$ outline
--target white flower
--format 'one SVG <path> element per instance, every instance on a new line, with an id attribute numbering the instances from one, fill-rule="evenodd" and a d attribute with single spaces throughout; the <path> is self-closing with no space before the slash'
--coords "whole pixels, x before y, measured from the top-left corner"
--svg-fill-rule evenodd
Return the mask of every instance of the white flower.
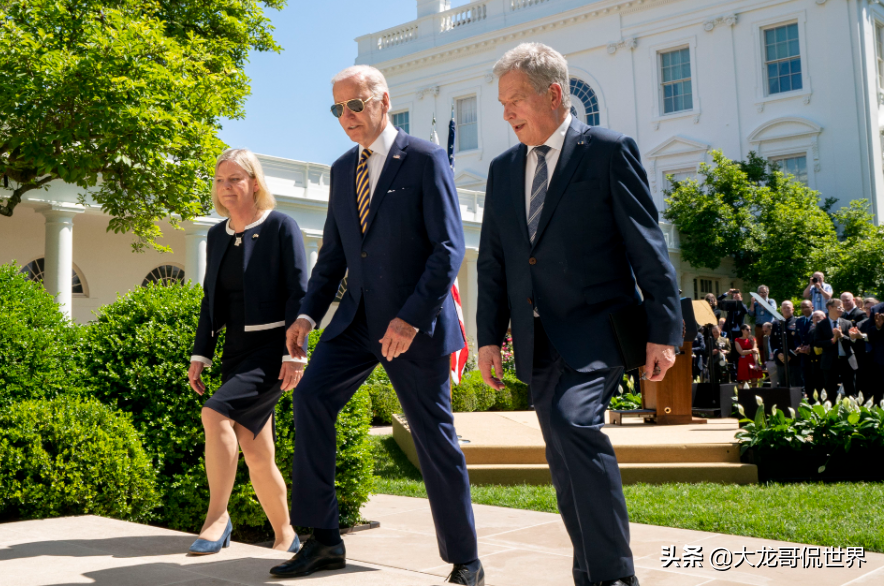
<path id="1" fill-rule="evenodd" d="M 874 400 L 872 396 L 864 405 L 865 408 L 871 409 L 874 405 Z"/>
<path id="2" fill-rule="evenodd" d="M 736 406 L 740 414 L 745 417 L 745 411 L 743 406 L 739 403 L 737 403 Z"/>
<path id="3" fill-rule="evenodd" d="M 846 397 L 848 398 L 844 398 L 841 402 L 844 407 L 850 409 L 856 407 L 856 403 L 854 399 L 851 397 Z"/>
<path id="4" fill-rule="evenodd" d="M 814 390 L 813 396 L 814 400 L 818 402 L 819 400 L 819 394 L 817 390 Z"/>
<path id="5" fill-rule="evenodd" d="M 760 396 L 756 396 L 756 402 L 758 406 L 763 406 L 763 400 Z"/>
<path id="6" fill-rule="evenodd" d="M 826 410 L 831 410 L 832 406 L 831 402 L 827 401 L 826 400 L 823 404 Z"/>
<path id="7" fill-rule="evenodd" d="M 820 398 L 824 403 L 827 399 L 827 393 L 825 389 L 824 388 L 822 392 L 820 395 Z"/>
<path id="8" fill-rule="evenodd" d="M 771 409 L 771 416 L 775 416 L 777 412 L 777 408 L 776 404 L 774 404 Z"/>
<path id="9" fill-rule="evenodd" d="M 796 419 L 796 414 L 795 410 L 792 407 L 788 407 L 788 410 L 792 419 Z"/>
<path id="10" fill-rule="evenodd" d="M 860 391 L 857 396 L 856 399 L 857 404 L 861 404 L 864 403 L 864 397 L 862 391 Z"/>
<path id="11" fill-rule="evenodd" d="M 884 408 L 884 399 L 882 399 L 880 403 L 880 406 L 883 410 Z"/>

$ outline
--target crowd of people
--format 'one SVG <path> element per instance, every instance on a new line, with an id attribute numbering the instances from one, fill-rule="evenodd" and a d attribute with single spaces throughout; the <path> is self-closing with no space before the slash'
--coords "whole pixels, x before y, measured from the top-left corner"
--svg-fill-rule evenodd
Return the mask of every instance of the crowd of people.
<path id="1" fill-rule="evenodd" d="M 837 296 L 821 271 L 809 278 L 797 316 L 792 300 L 784 300 L 778 307 L 766 285 L 758 286 L 757 295 L 764 303 L 758 302 L 754 295 L 747 306 L 739 289 L 732 289 L 717 297 L 712 294 L 705 296 L 719 323 L 702 328 L 693 344 L 695 378 L 719 384 L 734 382 L 756 386 L 767 382 L 776 387 L 802 387 L 807 396 L 825 389 L 832 398 L 840 392 L 847 396 L 874 398 L 876 403 L 884 399 L 884 303 L 873 297 L 858 298 L 846 291 Z M 770 312 L 776 307 L 780 317 Z M 748 323 L 747 316 L 753 322 L 754 328 Z"/>

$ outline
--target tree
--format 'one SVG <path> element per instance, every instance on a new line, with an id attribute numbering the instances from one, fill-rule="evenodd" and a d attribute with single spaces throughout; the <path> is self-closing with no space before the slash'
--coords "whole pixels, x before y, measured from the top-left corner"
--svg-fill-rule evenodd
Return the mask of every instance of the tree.
<path id="1" fill-rule="evenodd" d="M 872 295 L 880 297 L 884 294 L 884 226 L 875 226 L 873 216 L 869 211 L 870 205 L 866 200 L 851 201 L 849 206 L 833 214 L 833 218 L 840 228 L 841 236 L 839 240 L 831 243 L 819 251 L 816 262 L 836 291 L 849 291 L 862 296 Z"/>
<path id="2" fill-rule="evenodd" d="M 821 204 L 819 194 L 788 176 L 754 153 L 750 153 L 747 161 L 737 162 L 728 159 L 719 151 L 712 151 L 714 166 L 702 163 L 699 182 L 691 179 L 673 183 L 672 189 L 665 191 L 668 207 L 663 216 L 675 224 L 681 235 L 681 249 L 684 260 L 696 267 L 717 268 L 725 256 L 734 258 L 736 276 L 752 284 L 765 283 L 778 297 L 787 298 L 801 294 L 811 273 L 816 270 L 820 252 L 838 243 L 836 229 L 828 212 L 833 202 L 829 199 Z"/>
<path id="3" fill-rule="evenodd" d="M 279 52 L 261 5 L 279 10 L 286 0 L 0 0 L 0 138 L 0 166 L 6 198 L 0 197 L 0 215 L 11 216 L 25 193 L 59 180 L 81 187 L 81 202 L 89 195 L 112 218 L 108 230 L 136 234 L 135 251 L 148 246 L 165 251 L 155 240 L 162 235 L 156 221 L 166 218 L 175 226 L 179 219 L 189 219 L 209 211 L 209 175 L 223 144 L 216 136 L 222 118 L 241 118 L 250 89 L 243 68 L 250 50 Z"/>

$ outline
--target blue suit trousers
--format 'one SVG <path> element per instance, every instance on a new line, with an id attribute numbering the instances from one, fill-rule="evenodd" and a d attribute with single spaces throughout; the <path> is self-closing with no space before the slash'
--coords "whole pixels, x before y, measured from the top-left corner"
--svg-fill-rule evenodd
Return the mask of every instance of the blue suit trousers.
<path id="1" fill-rule="evenodd" d="M 546 456 L 556 491 L 558 508 L 574 547 L 573 575 L 576 586 L 588 586 L 593 583 L 634 575 L 633 559 L 629 544 L 629 522 L 619 469 L 611 442 L 602 431 L 606 409 L 623 376 L 623 367 L 617 367 L 582 373 L 567 366 L 546 335 L 540 318 L 535 318 L 534 339 L 534 358 L 531 385 L 531 392 L 546 447 Z"/>
<path id="2" fill-rule="evenodd" d="M 301 381 L 294 391 L 293 398 L 296 438 L 292 477 L 291 521 L 294 526 L 338 528 L 339 510 L 335 491 L 336 417 L 381 360 L 396 392 L 412 433 L 428 495 L 436 530 L 440 556 L 448 563 L 467 563 L 478 559 L 477 542 L 466 463 L 455 433 L 450 396 L 449 355 L 434 358 L 410 357 L 408 351 L 389 362 L 382 357 L 380 342 L 370 337 L 365 315 L 364 304 L 360 303 L 356 316 L 344 332 L 328 341 L 320 340 Z"/>

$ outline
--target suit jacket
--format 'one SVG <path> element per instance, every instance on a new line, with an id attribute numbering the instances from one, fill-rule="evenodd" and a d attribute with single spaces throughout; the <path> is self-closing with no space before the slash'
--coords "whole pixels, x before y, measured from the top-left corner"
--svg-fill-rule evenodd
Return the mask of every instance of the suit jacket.
<path id="1" fill-rule="evenodd" d="M 535 306 L 551 343 L 571 368 L 583 372 L 623 365 L 607 316 L 615 310 L 638 305 L 637 283 L 641 290 L 648 319 L 649 342 L 678 346 L 682 344 L 682 318 L 676 278 L 634 140 L 604 128 L 588 126 L 574 118 L 566 133 L 565 141 L 544 202 L 534 243 L 529 240 L 525 203 L 525 174 L 527 147 L 521 144 L 510 148 L 490 163 L 478 262 L 478 346 L 501 345 L 511 319 L 517 376 L 524 381 L 530 381 L 533 366 Z"/>
<path id="2" fill-rule="evenodd" d="M 800 344 L 801 345 L 810 345 L 812 340 L 810 333 L 811 328 L 813 325 L 812 318 L 802 315 L 797 318 L 796 325 L 796 329 Z"/>
<path id="3" fill-rule="evenodd" d="M 408 135 L 400 130 L 388 155 L 370 203 L 366 233 L 362 233 L 357 211 L 355 178 L 360 149 L 357 145 L 332 164 L 329 203 L 322 244 L 301 310 L 319 324 L 334 299 L 342 279 L 347 273 L 347 291 L 322 338 L 332 339 L 344 331 L 352 322 L 360 303 L 364 304 L 370 334 L 376 341 L 382 338 L 391 320 L 398 317 L 420 330 L 408 352 L 409 356 L 421 355 L 439 357 L 464 347 L 464 339 L 451 294 L 451 289 L 465 253 L 459 202 L 446 152 L 437 145 Z"/>
<path id="4" fill-rule="evenodd" d="M 839 356 L 838 345 L 840 343 L 847 357 L 849 357 L 854 354 L 853 347 L 853 343 L 850 339 L 848 332 L 851 326 L 849 321 L 842 317 L 838 319 L 838 326 L 844 335 L 838 342 L 831 341 L 834 336 L 830 319 L 826 318 L 818 323 L 814 331 L 814 345 L 823 349 L 820 367 L 824 370 L 828 370 L 836 367 Z"/>
<path id="5" fill-rule="evenodd" d="M 252 224 L 245 232 L 242 242 L 244 258 L 244 291 L 246 322 L 246 331 L 256 331 L 290 326 L 299 314 L 307 283 L 307 263 L 302 234 L 294 218 L 277 211 L 271 211 L 263 220 Z M 215 315 L 216 287 L 221 262 L 233 235 L 226 220 L 212 227 L 207 234 L 207 264 L 203 287 L 204 293 L 194 345 L 193 354 L 210 363 L 215 350 L 217 334 L 226 324 L 217 323 Z M 283 347 L 280 355 L 287 356 L 287 350 Z"/>
<path id="6" fill-rule="evenodd" d="M 799 318 L 793 316 L 785 322 L 787 352 L 783 352 L 783 346 L 781 328 L 781 322 L 777 320 L 773 323 L 770 344 L 773 351 L 773 358 L 780 366 L 784 363 L 779 359 L 778 354 L 782 352 L 791 364 L 797 364 L 797 354 L 792 354 L 801 344 L 801 336 L 798 330 L 798 324 Z"/>
<path id="7" fill-rule="evenodd" d="M 884 365 L 884 327 L 880 331 L 875 324 L 875 315 L 884 313 L 884 303 L 879 303 L 871 308 L 869 318 L 865 320 L 858 326 L 860 331 L 868 335 L 868 342 L 871 347 L 870 353 L 875 363 L 880 365 Z"/>
<path id="8" fill-rule="evenodd" d="M 740 337 L 740 327 L 744 322 L 745 318 L 748 313 L 748 309 L 743 302 L 731 299 L 727 299 L 727 292 L 718 297 L 718 307 L 727 312 L 726 320 L 724 326 L 724 331 L 730 335 L 733 332 L 737 332 L 735 337 Z"/>

